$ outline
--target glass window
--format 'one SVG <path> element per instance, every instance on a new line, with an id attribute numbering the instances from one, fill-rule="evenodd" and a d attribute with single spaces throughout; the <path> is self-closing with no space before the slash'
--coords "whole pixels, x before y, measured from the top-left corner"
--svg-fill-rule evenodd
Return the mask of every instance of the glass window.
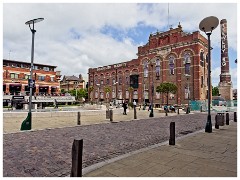
<path id="1" fill-rule="evenodd" d="M 113 86 L 115 83 L 115 79 L 113 77 L 112 82 Z"/>
<path id="2" fill-rule="evenodd" d="M 43 81 L 45 80 L 45 76 L 38 76 L 38 80 Z"/>
<path id="3" fill-rule="evenodd" d="M 38 66 L 35 65 L 34 68 L 36 71 L 38 68 Z"/>
<path id="4" fill-rule="evenodd" d="M 122 79 L 123 78 L 119 77 L 119 82 L 120 86 L 122 83 Z"/>
<path id="5" fill-rule="evenodd" d="M 15 78 L 15 74 L 14 73 L 10 73 L 10 78 L 13 79 Z"/>
<path id="6" fill-rule="evenodd" d="M 185 74 L 189 74 L 190 76 L 190 63 L 186 63 L 185 66 Z"/>
<path id="7" fill-rule="evenodd" d="M 160 60 L 158 58 L 156 61 L 156 75 L 157 79 L 159 79 L 160 73 Z"/>
<path id="8" fill-rule="evenodd" d="M 204 52 L 200 52 L 200 64 L 203 68 L 204 64 Z"/>
<path id="9" fill-rule="evenodd" d="M 101 80 L 101 85 L 103 85 L 103 80 Z"/>
<path id="10" fill-rule="evenodd" d="M 126 84 L 129 84 L 129 77 L 127 75 L 126 80 Z"/>
<path id="11" fill-rule="evenodd" d="M 109 85 L 109 79 L 107 79 L 106 82 L 107 85 Z"/>
<path id="12" fill-rule="evenodd" d="M 170 56 L 169 59 L 169 73 L 172 75 L 174 75 L 174 66 L 175 58 L 172 56 Z"/>
<path id="13" fill-rule="evenodd" d="M 44 72 L 45 71 L 49 71 L 49 67 L 43 67 Z"/>
<path id="14" fill-rule="evenodd" d="M 189 53 L 185 53 L 184 55 L 184 59 L 185 63 L 190 63 L 190 54 Z"/>
<path id="15" fill-rule="evenodd" d="M 27 75 L 26 73 L 25 78 L 26 79 L 30 79 L 30 75 Z"/>
<path id="16" fill-rule="evenodd" d="M 54 77 L 50 77 L 51 81 L 54 81 Z"/>
<path id="17" fill-rule="evenodd" d="M 144 77 L 148 77 L 148 64 L 146 60 L 144 63 Z"/>

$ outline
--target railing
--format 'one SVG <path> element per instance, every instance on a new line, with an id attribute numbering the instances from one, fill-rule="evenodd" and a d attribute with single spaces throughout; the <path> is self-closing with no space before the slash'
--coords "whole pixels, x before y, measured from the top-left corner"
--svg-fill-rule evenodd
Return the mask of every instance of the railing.
<path id="1" fill-rule="evenodd" d="M 216 100 L 213 100 L 211 103 L 211 111 L 221 112 L 228 111 L 230 112 L 237 111 L 237 100 L 232 100 L 226 101 L 223 103 L 216 102 Z M 208 102 L 207 100 L 199 101 L 192 101 L 191 99 L 190 103 L 190 107 L 192 111 L 201 111 L 201 110 L 205 112 L 208 110 Z"/>

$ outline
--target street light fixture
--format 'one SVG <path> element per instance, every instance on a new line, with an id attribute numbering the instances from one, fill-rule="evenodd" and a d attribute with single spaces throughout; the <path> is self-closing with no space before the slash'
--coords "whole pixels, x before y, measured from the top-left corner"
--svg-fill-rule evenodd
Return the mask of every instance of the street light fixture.
<path id="1" fill-rule="evenodd" d="M 187 79 L 188 89 L 188 104 L 187 113 L 188 115 L 190 111 L 189 107 L 190 108 L 189 106 L 190 96 L 190 89 L 189 84 L 190 76 L 192 75 L 186 74 L 185 75 Z"/>
<path id="2" fill-rule="evenodd" d="M 26 23 L 24 24 L 29 25 L 30 30 L 32 33 L 32 39 L 31 56 L 31 64 L 30 73 L 29 86 L 30 90 L 29 99 L 29 110 L 27 118 L 23 121 L 21 126 L 21 130 L 31 130 L 32 118 L 31 112 L 32 104 L 32 92 L 34 84 L 33 77 L 33 71 L 34 51 L 34 39 L 36 31 L 34 28 L 35 23 L 37 23 L 44 20 L 44 18 L 36 18 L 38 19 L 33 19 L 26 22 Z M 31 27 L 32 24 L 32 29 Z"/>
<path id="3" fill-rule="evenodd" d="M 152 92 L 151 90 L 152 94 L 151 92 L 152 97 L 151 108 L 151 110 L 149 116 L 150 117 L 154 117 L 153 108 L 153 100 L 154 88 L 153 75 L 153 64 L 151 64 L 152 70 Z"/>
<path id="4" fill-rule="evenodd" d="M 96 84 L 98 87 L 98 100 L 97 104 L 99 104 L 100 98 L 100 84 Z"/>
<path id="5" fill-rule="evenodd" d="M 208 116 L 206 125 L 205 130 L 205 132 L 207 132 L 211 133 L 212 131 L 211 115 L 210 112 L 210 105 L 211 97 L 210 99 L 211 86 L 210 82 L 211 82 L 210 78 L 211 70 L 211 52 L 210 47 L 211 49 L 210 35 L 211 35 L 213 30 L 218 26 L 219 22 L 218 18 L 214 16 L 210 16 L 205 18 L 200 22 L 199 27 L 199 29 L 205 33 L 208 37 Z"/>

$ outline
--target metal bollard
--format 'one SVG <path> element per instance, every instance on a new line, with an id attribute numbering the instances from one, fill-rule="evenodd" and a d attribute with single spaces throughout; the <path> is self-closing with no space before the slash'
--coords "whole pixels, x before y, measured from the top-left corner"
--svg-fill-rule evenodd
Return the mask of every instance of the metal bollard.
<path id="1" fill-rule="evenodd" d="M 237 122 L 237 112 L 234 112 L 234 122 Z"/>
<path id="2" fill-rule="evenodd" d="M 218 120 L 219 116 L 218 113 L 215 117 L 215 129 L 219 129 Z"/>
<path id="3" fill-rule="evenodd" d="M 136 106 L 134 106 L 134 119 L 137 119 Z"/>
<path id="4" fill-rule="evenodd" d="M 81 125 L 81 123 L 80 119 L 81 115 L 79 111 L 77 114 L 77 125 Z"/>
<path id="5" fill-rule="evenodd" d="M 229 113 L 226 113 L 226 125 L 229 125 Z"/>
<path id="6" fill-rule="evenodd" d="M 113 110 L 110 110 L 110 122 L 114 121 L 113 120 Z"/>
<path id="7" fill-rule="evenodd" d="M 165 111 L 165 115 L 168 116 L 168 113 L 166 109 Z"/>
<path id="8" fill-rule="evenodd" d="M 179 107 L 178 110 L 178 114 L 180 114 L 179 111 Z"/>
<path id="9" fill-rule="evenodd" d="M 74 141 L 72 147 L 72 165 L 70 177 L 82 177 L 82 163 L 83 147 L 83 139 L 77 140 L 79 139 L 74 139 Z"/>
<path id="10" fill-rule="evenodd" d="M 200 108 L 200 112 L 203 112 L 202 107 L 201 105 Z"/>
<path id="11" fill-rule="evenodd" d="M 175 122 L 171 122 L 170 125 L 170 134 L 169 145 L 175 145 Z"/>

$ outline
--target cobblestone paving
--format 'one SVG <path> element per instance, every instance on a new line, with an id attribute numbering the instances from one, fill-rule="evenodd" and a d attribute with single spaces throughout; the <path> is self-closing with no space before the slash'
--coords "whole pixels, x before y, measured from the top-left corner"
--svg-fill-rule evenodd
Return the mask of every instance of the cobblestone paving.
<path id="1" fill-rule="evenodd" d="M 16 177 L 56 177 L 67 176 L 70 174 L 71 166 L 71 158 L 72 144 L 74 139 L 83 139 L 84 148 L 83 151 L 83 166 L 86 167 L 101 161 L 115 157 L 119 155 L 165 141 L 169 139 L 169 125 L 171 121 L 174 121 L 176 126 L 176 136 L 183 136 L 182 132 L 189 131 L 196 131 L 204 128 L 206 123 L 207 113 L 198 113 L 196 114 L 183 115 L 133 121 L 82 126 L 44 130 L 24 132 L 8 134 L 3 134 L 3 176 Z M 214 120 L 215 114 L 212 114 L 212 122 L 214 126 Z M 230 113 L 230 119 L 233 119 L 233 113 Z"/>

